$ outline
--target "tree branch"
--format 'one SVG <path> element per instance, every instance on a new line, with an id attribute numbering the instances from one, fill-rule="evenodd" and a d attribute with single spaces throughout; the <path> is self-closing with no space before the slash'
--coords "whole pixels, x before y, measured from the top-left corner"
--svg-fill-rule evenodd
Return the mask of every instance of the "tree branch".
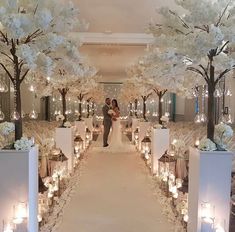
<path id="1" fill-rule="evenodd" d="M 224 43 L 224 45 L 220 48 L 219 52 L 216 53 L 216 55 L 218 55 L 223 52 L 224 48 L 226 47 L 229 42 L 230 41 L 226 41 L 226 43 Z"/>
<path id="2" fill-rule="evenodd" d="M 233 68 L 224 70 L 221 74 L 220 72 L 220 74 L 216 80 L 215 83 L 215 87 L 218 83 L 224 76 L 235 68 L 235 65 Z"/>
<path id="3" fill-rule="evenodd" d="M 221 22 L 221 21 L 227 10 L 231 2 L 231 0 L 228 2 L 228 3 L 220 16 L 218 21 L 215 25 L 217 28 Z"/>
<path id="4" fill-rule="evenodd" d="M 13 62 L 15 61 L 7 54 L 3 52 L 0 53 L 3 55 L 4 55 L 8 58 Z"/>
<path id="5" fill-rule="evenodd" d="M 38 36 L 42 34 L 44 32 L 39 30 L 41 29 L 39 29 L 37 30 L 27 37 L 24 43 L 25 43 L 25 44 L 30 42 Z"/>
<path id="6" fill-rule="evenodd" d="M 3 35 L 5 34 L 0 30 L 0 33 L 7 44 L 9 44 L 8 41 L 7 35 Z M 3 42 L 4 42 L 4 41 L 3 40 Z"/>
<path id="7" fill-rule="evenodd" d="M 4 64 L 0 63 L 0 64 L 5 71 L 12 82 L 13 83 L 14 83 L 14 79 L 7 68 L 6 68 Z"/>
<path id="8" fill-rule="evenodd" d="M 181 22 L 183 26 L 184 27 L 188 29 L 189 29 L 189 27 L 183 19 L 176 13 L 170 10 L 169 9 L 169 13 L 178 18 Z"/>
<path id="9" fill-rule="evenodd" d="M 199 67 L 204 71 L 204 76 L 205 74 L 204 78 L 206 78 L 209 82 L 210 77 L 209 79 L 208 73 L 208 69 L 207 71 L 206 68 L 202 65 L 200 63 Z"/>
<path id="10" fill-rule="evenodd" d="M 22 83 L 26 76 L 30 70 L 31 69 L 27 69 L 26 71 L 22 76 L 20 80 L 20 83 Z"/>

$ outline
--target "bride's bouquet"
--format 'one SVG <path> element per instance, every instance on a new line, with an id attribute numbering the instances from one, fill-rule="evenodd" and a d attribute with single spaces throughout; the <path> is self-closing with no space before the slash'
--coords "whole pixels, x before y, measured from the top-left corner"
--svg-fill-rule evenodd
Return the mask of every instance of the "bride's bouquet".
<path id="1" fill-rule="evenodd" d="M 111 108 L 108 112 L 108 114 L 113 115 L 115 114 L 114 110 L 112 109 Z"/>

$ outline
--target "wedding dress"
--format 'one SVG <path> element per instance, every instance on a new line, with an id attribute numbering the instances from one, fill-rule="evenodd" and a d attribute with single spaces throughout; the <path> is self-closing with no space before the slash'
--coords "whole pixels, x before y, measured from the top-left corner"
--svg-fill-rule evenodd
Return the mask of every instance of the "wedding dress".
<path id="1" fill-rule="evenodd" d="M 116 118 L 116 121 L 112 121 L 112 129 L 110 137 L 109 148 L 110 151 L 115 150 L 116 150 L 116 151 L 121 149 L 124 145 L 122 141 L 122 130 L 120 118 Z"/>

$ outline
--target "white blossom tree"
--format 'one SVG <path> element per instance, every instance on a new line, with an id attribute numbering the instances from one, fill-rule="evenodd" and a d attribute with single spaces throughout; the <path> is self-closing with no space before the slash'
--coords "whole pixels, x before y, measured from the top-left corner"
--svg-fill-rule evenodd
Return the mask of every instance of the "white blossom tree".
<path id="1" fill-rule="evenodd" d="M 84 78 L 80 81 L 75 82 L 75 83 L 72 88 L 72 94 L 78 98 L 79 103 L 79 107 L 78 111 L 79 111 L 78 121 L 81 121 L 82 119 L 82 105 L 83 99 L 84 101 L 87 96 L 89 99 L 89 93 L 94 90 L 93 89 L 98 87 L 99 83 L 98 82 L 99 77 L 95 76 L 96 72 L 92 72 L 94 73 L 90 73 L 90 75 L 85 78 Z"/>
<path id="2" fill-rule="evenodd" d="M 221 79 L 225 78 L 227 73 L 234 69 L 235 47 L 235 2 L 232 0 L 202 0 L 198 1 L 192 0 L 176 0 L 175 3 L 184 11 L 183 15 L 166 7 L 159 10 L 162 22 L 151 23 L 148 30 L 156 37 L 156 45 L 160 48 L 162 53 L 166 53 L 171 54 L 171 58 L 177 61 L 179 65 L 185 64 L 185 69 L 196 73 L 195 78 L 201 77 L 208 86 L 208 108 L 207 137 L 214 142 L 214 94 L 216 87 Z"/>
<path id="3" fill-rule="evenodd" d="M 92 116 L 94 116 L 95 112 L 95 104 L 99 104 L 99 103 L 103 102 L 103 101 L 105 94 L 104 88 L 103 85 L 98 83 L 98 81 L 100 78 L 101 77 L 97 77 L 96 81 L 96 85 L 97 85 L 95 88 L 91 89 L 86 97 L 87 105 L 87 117 L 91 116 L 90 115 L 90 109 L 92 112 Z M 90 107 L 90 103 L 91 105 L 91 110 Z"/>
<path id="4" fill-rule="evenodd" d="M 128 102 L 130 105 L 130 116 L 133 116 L 133 112 L 134 112 L 134 116 L 137 117 L 137 113 L 138 99 L 140 96 L 138 95 L 138 91 L 136 87 L 135 83 L 129 80 L 128 80 L 123 83 L 120 93 L 120 97 L 121 101 L 126 102 Z M 134 105 L 134 110 L 133 107 L 133 103 Z"/>
<path id="5" fill-rule="evenodd" d="M 50 76 L 53 68 L 53 62 L 51 58 L 51 54 L 56 51 L 59 46 L 64 43 L 65 39 L 64 35 L 70 31 L 79 23 L 78 16 L 78 10 L 70 3 L 63 3 L 57 0 L 1 0 L 0 3 L 0 72 L 6 73 L 8 77 L 11 81 L 14 87 L 15 105 L 15 140 L 22 138 L 21 99 L 21 85 L 30 70 L 41 72 L 45 77 Z"/>

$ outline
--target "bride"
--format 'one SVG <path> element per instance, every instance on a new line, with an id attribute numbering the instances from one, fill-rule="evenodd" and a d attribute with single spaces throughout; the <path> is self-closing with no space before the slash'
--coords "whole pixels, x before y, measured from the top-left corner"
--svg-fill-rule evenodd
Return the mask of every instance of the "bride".
<path id="1" fill-rule="evenodd" d="M 112 102 L 112 129 L 111 136 L 109 144 L 109 150 L 118 150 L 123 147 L 122 136 L 122 131 L 120 117 L 120 111 L 117 100 L 115 99 L 113 99 Z"/>

